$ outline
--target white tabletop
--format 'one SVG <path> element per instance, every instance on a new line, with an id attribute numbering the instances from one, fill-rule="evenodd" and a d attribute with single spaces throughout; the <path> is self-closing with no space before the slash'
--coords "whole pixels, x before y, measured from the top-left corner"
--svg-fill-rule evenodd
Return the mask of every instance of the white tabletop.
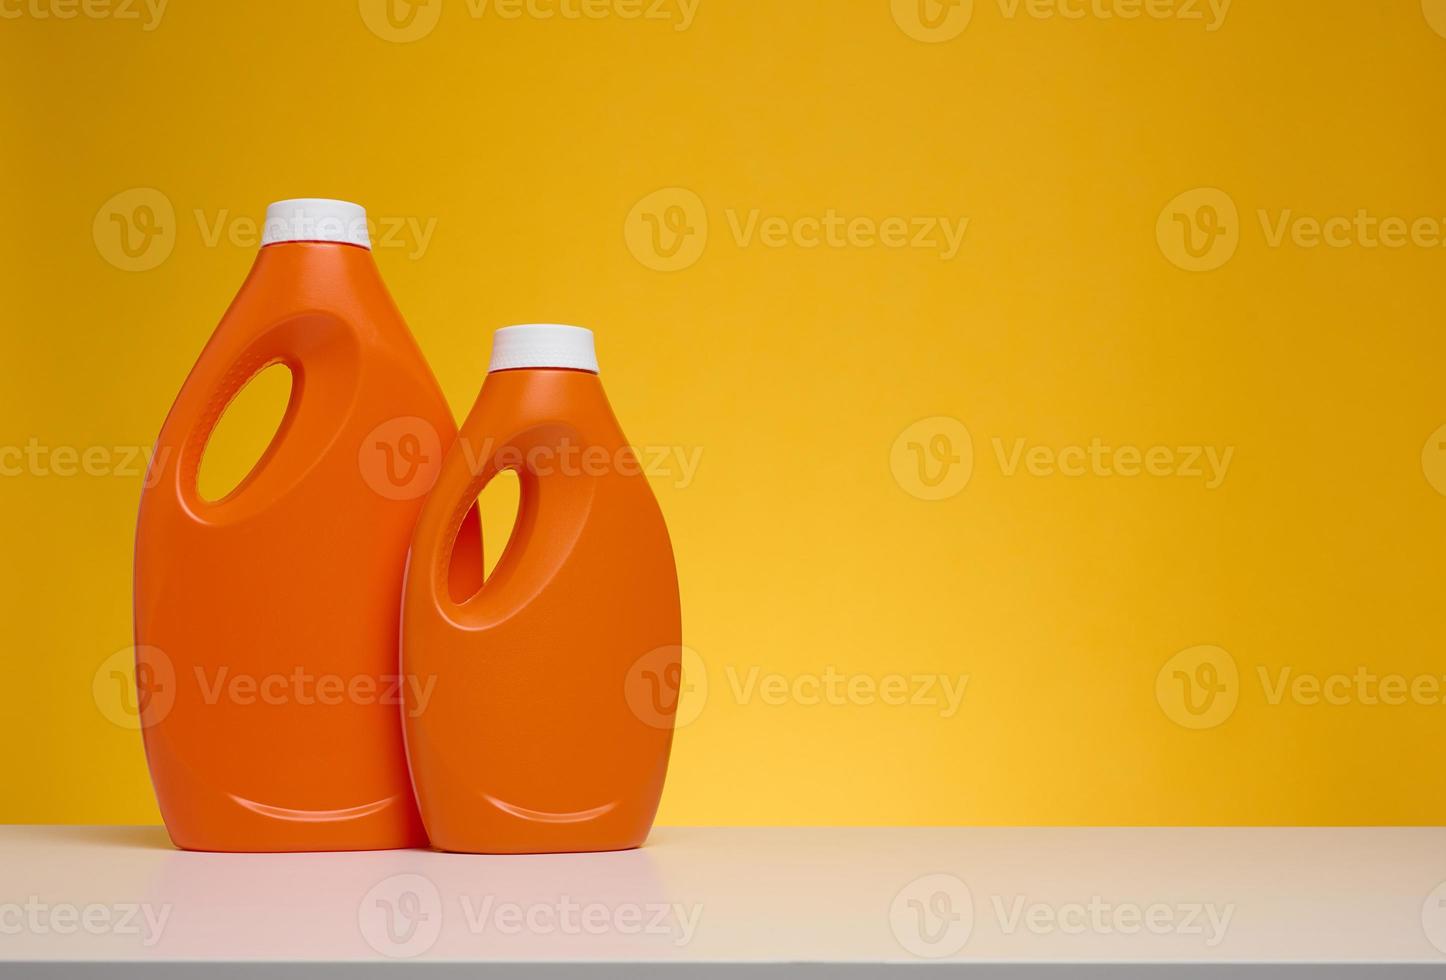
<path id="1" fill-rule="evenodd" d="M 1015 963 L 1446 963 L 1446 829 L 658 829 L 644 850 L 600 855 L 495 857 L 415 851 L 286 855 L 224 855 L 180 852 L 171 847 L 161 828 L 0 827 L 0 961 L 341 961 L 511 963 Z"/>

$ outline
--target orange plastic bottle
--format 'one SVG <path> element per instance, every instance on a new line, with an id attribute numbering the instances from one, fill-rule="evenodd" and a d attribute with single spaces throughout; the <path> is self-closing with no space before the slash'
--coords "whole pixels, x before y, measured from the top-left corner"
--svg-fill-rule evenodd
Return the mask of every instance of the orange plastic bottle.
<path id="1" fill-rule="evenodd" d="M 310 199 L 271 205 L 259 258 L 192 371 L 162 427 L 138 518 L 135 575 L 137 667 L 144 741 L 159 805 L 171 838 L 181 848 L 222 851 L 289 851 L 394 848 L 427 844 L 410 788 L 403 747 L 398 639 L 404 558 L 419 509 L 456 430 L 444 397 L 382 282 L 368 245 L 365 211 L 356 204 Z M 292 371 L 292 394 L 276 436 L 248 476 L 225 498 L 208 502 L 197 490 L 198 469 L 209 437 L 231 399 L 261 370 L 279 362 Z M 480 580 L 480 543 L 470 528 L 455 567 L 461 589 Z"/>
<path id="2" fill-rule="evenodd" d="M 409 691 L 432 690 L 425 707 L 410 697 L 405 719 L 408 759 L 423 819 L 435 847 L 484 854 L 621 850 L 642 845 L 657 810 L 670 752 L 680 668 L 681 616 L 673 553 L 659 507 L 603 393 L 589 331 L 563 325 L 530 325 L 502 329 L 494 340 L 491 370 L 423 509 L 409 557 L 403 611 L 403 667 Z M 507 468 L 519 476 L 520 500 L 513 536 L 480 591 L 460 602 L 447 586 L 454 543 L 469 507 L 489 480 Z"/>

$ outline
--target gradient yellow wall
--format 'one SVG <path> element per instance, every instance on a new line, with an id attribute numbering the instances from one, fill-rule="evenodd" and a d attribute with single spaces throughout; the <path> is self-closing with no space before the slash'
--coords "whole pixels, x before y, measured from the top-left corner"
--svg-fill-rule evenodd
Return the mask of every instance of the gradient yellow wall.
<path id="1" fill-rule="evenodd" d="M 1440 823 L 1446 811 L 1441 769 L 1446 720 L 1446 0 L 955 0 L 479 0 L 293 1 L 1 0 L 0 245 L 4 668 L 0 821 L 145 822 L 157 820 L 141 749 L 108 672 L 129 655 L 132 544 L 142 450 L 253 258 L 256 227 L 268 200 L 314 194 L 363 201 L 378 221 L 376 259 L 459 415 L 476 395 L 495 326 L 546 319 L 592 326 L 615 408 L 634 441 L 668 454 L 653 476 L 679 555 L 690 658 L 684 717 L 660 820 L 676 824 Z"/>

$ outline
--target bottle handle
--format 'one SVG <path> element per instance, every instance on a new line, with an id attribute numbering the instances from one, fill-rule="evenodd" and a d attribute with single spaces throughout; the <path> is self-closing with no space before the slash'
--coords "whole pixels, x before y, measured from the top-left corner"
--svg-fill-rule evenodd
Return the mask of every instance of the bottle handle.
<path id="1" fill-rule="evenodd" d="M 155 459 L 175 457 L 170 486 L 182 508 L 203 523 L 230 523 L 268 507 L 295 486 L 316 463 L 342 427 L 359 372 L 359 339 L 348 321 L 327 313 L 309 312 L 285 318 L 238 348 L 213 340 L 203 352 L 181 392 L 158 441 Z M 291 391 L 283 417 L 269 443 L 242 481 L 222 499 L 210 502 L 199 493 L 198 478 L 204 452 L 220 420 L 242 389 L 261 372 L 277 364 L 285 366 L 292 375 Z"/>
<path id="2" fill-rule="evenodd" d="M 484 438 L 480 445 L 468 436 L 468 425 L 448 452 L 436 484 L 419 520 L 412 572 L 422 576 L 431 606 L 455 627 L 475 631 L 490 628 L 512 617 L 539 594 L 563 563 L 583 531 L 599 480 L 583 468 L 567 461 L 566 447 L 583 445 L 576 429 L 564 423 L 546 422 L 518 426 L 512 433 Z M 513 530 L 495 567 L 473 595 L 459 600 L 453 597 L 447 585 L 460 530 L 484 488 L 504 470 L 515 471 L 519 481 L 519 502 Z"/>

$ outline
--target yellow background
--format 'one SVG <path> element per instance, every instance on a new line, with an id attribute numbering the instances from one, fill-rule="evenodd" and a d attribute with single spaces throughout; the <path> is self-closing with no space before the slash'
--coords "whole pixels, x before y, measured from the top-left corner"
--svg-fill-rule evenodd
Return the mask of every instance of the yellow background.
<path id="1" fill-rule="evenodd" d="M 472 17 L 465 0 L 435 0 L 416 11 L 417 41 L 395 42 L 370 0 L 171 1 L 155 25 L 109 17 L 41 18 L 57 0 L 4 0 L 1 4 L 0 295 L 0 445 L 149 447 L 174 394 L 254 257 L 244 232 L 272 199 L 313 194 L 362 201 L 374 216 L 436 222 L 427 248 L 378 247 L 380 267 L 459 415 L 477 394 L 494 326 L 546 319 L 595 328 L 607 387 L 634 442 L 703 453 L 691 483 L 669 472 L 654 481 L 675 539 L 694 669 L 660 820 L 672 824 L 1440 823 L 1446 808 L 1442 704 L 1272 704 L 1258 674 L 1445 674 L 1446 467 L 1424 447 L 1446 420 L 1446 248 L 1272 245 L 1258 215 L 1446 217 L 1446 6 L 1434 0 L 1235 0 L 1223 22 L 1098 16 L 1042 18 L 1002 0 L 952 8 L 932 37 L 906 4 L 880 0 L 700 0 L 693 19 L 596 19 Z M 7 534 L 0 595 L 6 628 L 0 821 L 125 823 L 157 820 L 138 734 L 109 719 L 97 671 L 128 644 L 137 474 L 59 476 L 32 468 L 0 479 Z M 1234 458 L 1217 489 L 1192 476 L 1006 474 L 994 446 L 1229 446 Z M 733 232 L 755 209 L 761 217 L 969 218 L 957 256 L 907 246 L 771 247 Z M 872 702 L 810 703 L 809 676 L 969 675 L 961 710 Z M 1205 644 L 1224 650 L 1225 720 L 1196 730 L 1156 679 L 1174 656 Z M 1225 193 L 1222 265 L 1188 272 L 1166 205 L 1200 187 Z M 153 188 L 173 209 L 153 247 L 172 251 L 148 271 L 118 268 L 111 213 L 135 216 L 135 188 Z M 694 262 L 673 272 L 648 259 L 640 205 L 692 218 Z M 908 473 L 910 425 L 921 444 L 958 457 L 955 493 L 935 502 Z M 777 703 L 739 690 L 753 668 L 805 684 Z M 1208 189 L 1176 207 L 1204 228 Z M 240 240 L 206 238 L 220 220 Z"/>

